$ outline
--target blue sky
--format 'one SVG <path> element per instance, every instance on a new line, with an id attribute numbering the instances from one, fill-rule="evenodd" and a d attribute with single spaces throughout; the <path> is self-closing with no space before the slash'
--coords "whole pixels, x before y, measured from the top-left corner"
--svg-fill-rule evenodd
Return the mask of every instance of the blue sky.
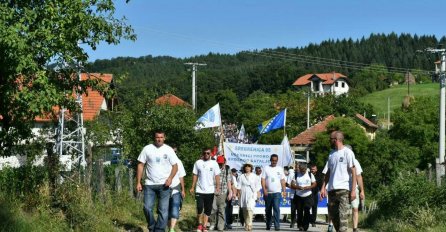
<path id="1" fill-rule="evenodd" d="M 127 4 L 122 0 L 115 0 L 118 17 L 124 16 L 128 19 L 128 23 L 133 26 L 138 37 L 137 41 L 123 41 L 118 45 L 101 44 L 96 51 L 87 50 L 91 61 L 98 59 L 108 59 L 120 56 L 136 57 L 150 55 L 156 56 L 165 55 L 182 58 L 205 54 L 210 52 L 233 54 L 243 50 L 283 47 L 300 47 L 330 39 L 356 38 L 367 37 L 372 33 L 407 33 L 421 35 L 434 35 L 438 38 L 446 34 L 446 26 L 444 12 L 446 8 L 446 1 L 430 0 L 337 0 L 221 0 L 132 0 Z"/>

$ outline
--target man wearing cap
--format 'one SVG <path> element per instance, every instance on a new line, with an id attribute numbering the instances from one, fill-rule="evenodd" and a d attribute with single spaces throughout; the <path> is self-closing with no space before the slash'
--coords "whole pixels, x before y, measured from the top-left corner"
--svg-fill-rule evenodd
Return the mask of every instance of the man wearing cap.
<path id="1" fill-rule="evenodd" d="M 220 193 L 216 194 L 213 201 L 213 205 L 212 212 L 210 218 L 210 229 L 213 230 L 223 231 L 225 224 L 225 212 L 226 202 L 233 198 L 232 186 L 231 182 L 232 180 L 232 176 L 229 169 L 229 166 L 225 165 L 226 161 L 224 155 L 219 155 L 221 156 L 217 156 L 217 162 L 220 168 Z"/>

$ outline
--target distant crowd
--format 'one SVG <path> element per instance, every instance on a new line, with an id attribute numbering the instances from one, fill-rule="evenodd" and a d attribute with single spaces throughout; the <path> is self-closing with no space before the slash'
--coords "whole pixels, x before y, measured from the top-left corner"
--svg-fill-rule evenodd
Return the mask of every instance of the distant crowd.
<path id="1" fill-rule="evenodd" d="M 237 126 L 238 125 L 231 123 L 233 124 L 223 124 L 222 128 L 223 127 L 225 142 L 238 143 L 250 144 L 254 143 L 253 138 L 249 136 L 246 132 L 242 132 L 241 134 L 241 127 Z"/>

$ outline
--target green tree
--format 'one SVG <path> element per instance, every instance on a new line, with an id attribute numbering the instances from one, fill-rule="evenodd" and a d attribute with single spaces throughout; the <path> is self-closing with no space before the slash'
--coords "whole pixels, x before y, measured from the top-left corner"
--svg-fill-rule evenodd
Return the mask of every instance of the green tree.
<path id="1" fill-rule="evenodd" d="M 215 97 L 215 101 L 219 103 L 220 103 L 221 112 L 221 116 L 224 121 L 234 123 L 236 122 L 237 113 L 240 111 L 240 104 L 238 99 L 235 93 L 231 90 L 220 90 L 216 92 Z"/>
<path id="2" fill-rule="evenodd" d="M 213 147 L 216 143 L 212 129 L 206 129 L 195 131 L 194 128 L 197 117 L 193 110 L 187 107 L 164 105 L 158 105 L 154 103 L 154 94 L 147 93 L 139 99 L 135 100 L 137 102 L 132 108 L 123 110 L 113 122 L 119 123 L 121 128 L 123 151 L 125 156 L 131 159 L 136 160 L 144 146 L 153 142 L 153 135 L 156 130 L 163 130 L 166 134 L 166 144 L 177 147 L 179 152 L 178 156 L 183 162 L 186 170 L 191 170 L 193 164 L 198 158 L 202 148 L 207 147 Z"/>
<path id="3" fill-rule="evenodd" d="M 352 146 L 356 158 L 361 161 L 363 156 L 365 156 L 368 146 L 370 142 L 366 135 L 364 130 L 351 118 L 337 118 L 327 124 L 327 132 L 323 132 L 316 135 L 316 141 L 313 146 L 312 155 L 318 166 L 323 167 L 328 158 L 329 151 L 331 150 L 329 138 L 331 132 L 338 130 L 342 131 L 344 134 L 344 144 L 348 144 Z"/>
<path id="4" fill-rule="evenodd" d="M 418 166 L 420 158 L 420 152 L 419 148 L 410 145 L 409 141 L 403 140 L 397 140 L 390 138 L 386 132 L 384 131 L 378 133 L 375 140 L 371 143 L 363 154 L 359 154 L 359 160 L 364 171 L 363 175 L 366 188 L 370 191 L 375 192 L 380 185 L 391 185 L 393 182 L 400 173 L 408 171 L 414 171 L 417 166 Z"/>
<path id="5" fill-rule="evenodd" d="M 389 132 L 390 138 L 401 141 L 406 141 L 408 145 L 416 147 L 420 149 L 421 154 L 417 154 L 416 157 L 420 156 L 421 159 L 417 159 L 419 168 L 426 168 L 429 163 L 434 163 L 435 159 L 438 155 L 439 125 L 438 127 L 439 115 L 439 104 L 438 99 L 421 97 L 411 101 L 409 106 L 398 110 L 392 115 L 394 124 Z"/>
<path id="6" fill-rule="evenodd" d="M 5 152 L 5 147 L 9 147 L 22 139 L 28 139 L 31 135 L 31 125 L 35 117 L 52 111 L 52 107 L 56 105 L 66 107 L 72 111 L 77 110 L 73 95 L 75 91 L 85 92 L 87 86 L 98 86 L 97 82 L 88 81 L 80 82 L 74 74 L 78 69 L 77 65 L 87 62 L 88 57 L 85 48 L 90 47 L 94 50 L 100 42 L 115 44 L 119 43 L 121 39 L 136 39 L 132 28 L 125 23 L 125 19 L 118 19 L 114 17 L 115 8 L 113 2 L 108 0 L 87 1 L 79 0 L 50 0 L 46 1 L 0 1 L 0 55 L 0 113 L 1 117 L 0 144 L 0 151 Z M 56 69 L 52 69 L 47 66 L 54 62 L 60 65 Z"/>

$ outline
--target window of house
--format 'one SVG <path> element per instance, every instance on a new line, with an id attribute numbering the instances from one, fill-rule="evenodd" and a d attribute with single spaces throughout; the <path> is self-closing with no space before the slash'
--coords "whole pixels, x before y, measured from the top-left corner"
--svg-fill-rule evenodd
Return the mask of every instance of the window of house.
<path id="1" fill-rule="evenodd" d="M 343 81 L 342 83 L 342 88 L 346 87 L 345 86 L 345 83 Z"/>
<path id="2" fill-rule="evenodd" d="M 335 82 L 335 87 L 338 87 L 338 82 Z"/>
<path id="3" fill-rule="evenodd" d="M 319 86 L 319 81 L 314 81 L 313 84 L 313 90 L 316 91 L 320 91 Z"/>

